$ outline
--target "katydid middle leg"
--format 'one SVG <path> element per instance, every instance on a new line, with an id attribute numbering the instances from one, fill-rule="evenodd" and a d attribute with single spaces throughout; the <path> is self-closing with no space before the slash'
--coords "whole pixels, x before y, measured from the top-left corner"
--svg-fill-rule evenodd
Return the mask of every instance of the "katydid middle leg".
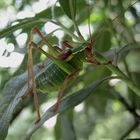
<path id="1" fill-rule="evenodd" d="M 75 71 L 70 73 L 65 79 L 61 86 L 60 87 L 57 99 L 57 102 L 55 104 L 53 109 L 52 109 L 54 112 L 57 111 L 58 108 L 61 101 L 61 97 L 62 98 L 64 94 L 64 90 L 65 90 L 67 86 L 69 81 L 73 78 L 79 73 L 80 69 L 76 69 Z"/>

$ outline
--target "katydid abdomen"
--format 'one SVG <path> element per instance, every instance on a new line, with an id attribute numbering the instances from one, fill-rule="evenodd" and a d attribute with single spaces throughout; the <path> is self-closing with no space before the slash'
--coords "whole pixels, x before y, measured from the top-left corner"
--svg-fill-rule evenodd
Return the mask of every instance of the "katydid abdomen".
<path id="1" fill-rule="evenodd" d="M 36 79 L 37 89 L 38 89 L 42 91 L 44 92 L 42 93 L 50 93 L 50 92 L 58 90 L 60 86 L 61 86 L 68 75 L 73 72 L 77 70 L 78 69 L 82 69 L 83 63 L 81 60 L 80 55 L 81 57 L 80 53 L 75 55 L 74 55 L 72 59 L 68 61 L 65 61 L 65 63 L 66 63 L 72 67 L 74 69 L 68 73 L 68 72 L 64 70 L 66 69 L 60 68 L 60 66 L 56 64 L 51 60 L 47 60 L 47 66 L 41 69 L 43 70 L 40 71 L 41 75 L 40 73 L 37 77 L 36 75 Z"/>
<path id="2" fill-rule="evenodd" d="M 61 84 L 62 84 L 64 80 L 67 76 L 68 74 L 64 71 L 57 65 L 50 60 L 48 60 L 49 62 L 48 66 L 45 68 L 43 68 L 43 73 L 41 70 L 41 75 L 38 75 L 40 76 L 36 78 L 37 88 L 42 91 L 46 93 L 46 92 L 49 93 L 58 89 Z"/>

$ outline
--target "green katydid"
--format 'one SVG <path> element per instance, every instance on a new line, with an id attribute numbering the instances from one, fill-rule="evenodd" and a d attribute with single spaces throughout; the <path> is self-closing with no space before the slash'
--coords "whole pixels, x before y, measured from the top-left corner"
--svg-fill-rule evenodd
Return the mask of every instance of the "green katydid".
<path id="1" fill-rule="evenodd" d="M 101 63 L 96 60 L 93 55 L 92 50 L 92 44 L 90 43 L 85 43 L 81 45 L 74 48 L 67 43 L 66 41 L 64 42 L 65 46 L 69 48 L 69 49 L 65 51 L 60 49 L 55 49 L 58 55 L 57 56 L 53 56 L 46 52 L 42 49 L 35 43 L 32 40 L 29 44 L 28 51 L 28 56 L 29 54 L 28 61 L 28 87 L 28 96 L 30 93 L 30 84 L 29 80 L 31 79 L 32 83 L 32 90 L 34 94 L 35 108 L 36 106 L 37 113 L 38 115 L 37 122 L 40 118 L 37 95 L 36 84 L 38 88 L 47 92 L 50 92 L 54 90 L 59 89 L 59 94 L 57 99 L 56 108 L 53 110 L 56 110 L 59 104 L 60 100 L 63 95 L 64 90 L 66 87 L 70 79 L 71 79 L 77 75 L 82 69 L 83 65 L 84 62 L 88 62 L 88 63 L 100 65 Z M 45 69 L 44 71 L 39 77 L 35 78 L 33 70 L 32 48 L 32 46 L 38 50 L 49 58 L 47 61 L 49 61 L 48 65 Z M 32 33 L 36 32 L 41 38 L 44 42 L 48 44 L 43 36 L 40 31 L 36 28 L 35 27 L 32 31 Z M 52 46 L 49 48 L 54 50 L 53 46 Z M 102 64 L 106 64 L 110 63 L 110 61 L 108 62 Z"/>

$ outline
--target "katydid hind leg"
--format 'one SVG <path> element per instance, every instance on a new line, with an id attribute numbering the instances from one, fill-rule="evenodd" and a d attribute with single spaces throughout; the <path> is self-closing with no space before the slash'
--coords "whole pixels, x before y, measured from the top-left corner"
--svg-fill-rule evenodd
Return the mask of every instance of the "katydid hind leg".
<path id="1" fill-rule="evenodd" d="M 36 85 L 35 76 L 33 68 L 33 60 L 32 51 L 32 47 L 33 47 L 40 52 L 46 55 L 48 58 L 53 59 L 55 58 L 51 55 L 47 53 L 41 48 L 37 45 L 39 44 L 37 44 L 32 41 L 29 43 L 28 52 L 28 66 L 27 64 L 28 70 L 28 87 L 27 96 L 30 95 L 30 80 L 32 83 L 32 89 L 34 100 L 35 107 L 37 115 L 37 119 L 36 119 L 35 123 L 38 123 L 40 119 L 39 104 L 37 93 L 37 89 Z"/>
<path id="2" fill-rule="evenodd" d="M 54 52 L 56 54 L 60 54 L 62 52 L 62 48 L 61 50 L 60 48 L 56 46 L 52 46 L 52 44 L 48 41 L 50 40 L 46 40 L 46 39 L 41 32 L 37 27 L 34 27 L 32 30 L 32 34 L 37 33 L 39 37 L 40 37 L 44 44 L 48 46 L 48 48 Z"/>
<path id="3" fill-rule="evenodd" d="M 34 103 L 37 115 L 37 117 L 35 123 L 39 122 L 40 118 L 39 105 L 38 97 L 37 94 L 37 90 L 36 85 L 35 76 L 33 68 L 33 62 L 32 49 L 32 45 L 30 42 L 28 49 L 28 91 L 27 95 L 30 95 L 30 79 L 32 82 L 32 91 L 34 99 Z"/>
<path id="4" fill-rule="evenodd" d="M 31 66 L 32 68 L 33 63 L 32 52 L 32 48 L 31 44 L 29 44 L 28 49 L 28 55 L 27 68 L 27 94 L 25 95 L 19 96 L 21 97 L 18 97 L 23 99 L 30 96 L 31 95 L 30 86 L 30 82 L 32 79 L 32 71 L 33 73 Z"/>

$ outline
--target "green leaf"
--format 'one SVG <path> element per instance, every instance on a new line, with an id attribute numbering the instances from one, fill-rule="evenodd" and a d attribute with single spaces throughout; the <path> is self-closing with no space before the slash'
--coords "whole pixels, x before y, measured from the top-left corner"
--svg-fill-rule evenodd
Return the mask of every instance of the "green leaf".
<path id="1" fill-rule="evenodd" d="M 1 31 L 0 32 L 0 38 L 2 38 L 6 36 L 8 36 L 15 31 L 19 29 L 23 29 L 30 28 L 30 29 L 37 25 L 39 22 L 39 24 L 44 23 L 51 20 L 52 19 L 51 8 L 50 8 L 43 10 L 43 11 L 37 14 L 36 15 L 36 16 L 32 18 L 28 18 L 21 20 L 14 21 L 18 23 L 17 24 L 12 26 L 10 26 Z M 60 16 L 62 13 L 61 9 L 57 7 L 55 10 L 57 16 Z"/>
<path id="2" fill-rule="evenodd" d="M 54 130 L 55 138 L 56 140 L 60 140 L 61 138 L 61 124 L 60 117 L 58 115 L 57 120 L 55 126 L 55 130 L 54 128 L 55 132 Z"/>
<path id="3" fill-rule="evenodd" d="M 92 91 L 102 83 L 107 80 L 114 78 L 112 77 L 106 77 L 106 78 L 99 80 L 98 80 L 95 82 L 91 84 L 85 88 L 81 90 L 79 90 L 79 91 L 68 96 L 63 99 L 62 100 L 57 111 L 55 112 L 54 112 L 51 110 L 55 107 L 54 106 L 50 107 L 45 113 L 42 117 L 40 121 L 36 124 L 32 124 L 31 128 L 28 131 L 24 138 L 24 140 L 29 140 L 34 132 L 42 126 L 42 124 L 49 119 L 54 116 L 58 113 L 62 113 L 70 108 L 71 108 L 79 104 L 83 101 L 93 92 L 90 91 Z"/>
<path id="4" fill-rule="evenodd" d="M 76 136 L 73 124 L 73 110 L 69 110 L 64 113 L 59 115 L 58 114 L 57 121 L 55 128 L 55 138 L 58 140 L 62 139 L 65 140 L 75 140 L 76 138 Z"/>
<path id="5" fill-rule="evenodd" d="M 76 136 L 73 126 L 73 124 L 70 118 L 70 115 L 66 113 L 65 113 L 61 115 L 61 125 L 62 129 L 61 127 L 62 131 L 62 139 L 65 140 L 76 140 Z"/>
<path id="6" fill-rule="evenodd" d="M 26 104 L 27 104 L 27 100 L 22 100 L 21 96 L 26 95 L 27 91 L 27 72 L 26 72 L 21 75 L 15 77 L 8 82 L 5 86 L 3 92 L 4 97 L 3 98 L 0 103 L 1 108 L 0 109 L 0 140 L 5 140 L 6 136 L 7 136 L 8 130 L 10 123 L 12 120 L 14 113 L 18 112 L 19 108 L 20 108 Z M 37 64 L 34 68 L 34 73 L 35 71 L 36 76 L 39 76 L 42 72 L 38 66 Z"/>
<path id="7" fill-rule="evenodd" d="M 76 0 L 59 0 L 59 2 L 65 13 L 70 19 L 73 19 L 75 17 L 76 13 Z"/>
<path id="8" fill-rule="evenodd" d="M 95 46 L 98 51 L 104 51 L 102 52 L 109 50 L 109 49 L 111 46 L 111 32 L 108 30 L 103 30 L 101 34 L 101 36 L 99 36 L 99 37 L 96 41 Z"/>
<path id="9" fill-rule="evenodd" d="M 140 109 L 140 97 L 138 95 L 134 94 L 134 92 L 128 88 L 129 95 L 128 93 L 128 95 L 129 99 L 135 108 Z M 140 86 L 140 81 L 139 83 L 140 79 L 140 73 L 136 72 L 132 72 L 131 74 L 133 78 L 133 80 L 138 86 L 139 88 Z"/>
<path id="10" fill-rule="evenodd" d="M 41 22 L 41 21 L 34 18 L 30 18 L 26 20 L 24 20 L 15 25 L 11 26 L 8 27 L 0 32 L 0 38 L 2 38 L 9 35 L 15 31 L 19 29 L 21 29 L 29 27 L 33 27 L 36 23 Z"/>
<path id="11" fill-rule="evenodd" d="M 25 75 L 27 74 L 22 74 L 24 75 L 21 75 L 10 80 L 6 85 L 4 89 L 4 95 L 5 95 L 1 102 L 0 103 L 1 108 L 0 109 L 0 140 L 5 140 L 5 138 L 8 132 L 8 130 L 12 117 L 17 106 L 19 105 L 20 108 L 19 101 L 20 103 L 20 98 L 17 98 L 21 96 L 16 93 L 22 88 L 23 84 L 25 81 Z M 24 93 L 22 89 L 20 93 L 20 94 Z"/>

